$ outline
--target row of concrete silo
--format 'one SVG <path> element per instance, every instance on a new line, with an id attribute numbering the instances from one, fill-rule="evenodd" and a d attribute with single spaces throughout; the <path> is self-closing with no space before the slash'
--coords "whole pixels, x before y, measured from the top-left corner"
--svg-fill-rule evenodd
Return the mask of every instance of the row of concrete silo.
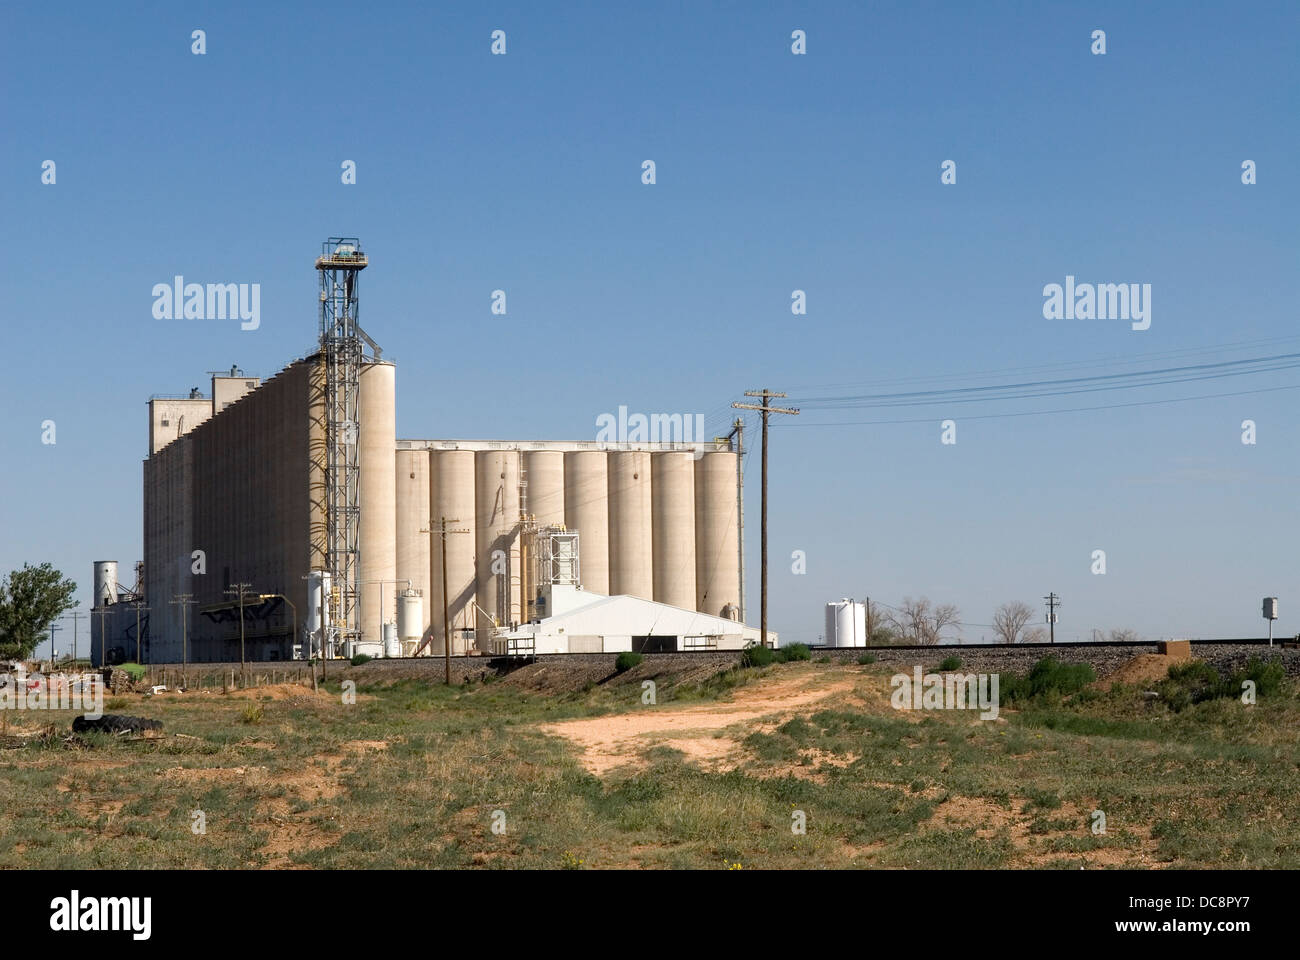
<path id="1" fill-rule="evenodd" d="M 688 451 L 573 449 L 577 444 L 430 444 L 427 448 L 414 443 L 396 455 L 396 577 L 423 593 L 428 649 L 442 653 L 443 574 L 440 523 L 446 517 L 447 595 L 453 654 L 486 642 L 493 623 L 519 623 L 529 615 L 522 593 L 520 512 L 533 516 L 537 526 L 562 525 L 579 533 L 582 588 L 595 594 L 628 594 L 715 615 L 739 616 L 740 585 L 739 533 L 735 453 L 713 450 L 699 455 Z"/>

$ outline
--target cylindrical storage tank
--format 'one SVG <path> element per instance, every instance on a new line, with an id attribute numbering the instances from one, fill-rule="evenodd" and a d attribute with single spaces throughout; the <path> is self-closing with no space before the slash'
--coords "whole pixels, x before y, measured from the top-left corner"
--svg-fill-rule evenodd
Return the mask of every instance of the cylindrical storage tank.
<path id="1" fill-rule="evenodd" d="M 696 577 L 697 611 L 720 617 L 728 604 L 739 606 L 740 575 L 736 456 L 734 452 L 719 451 L 705 453 L 695 462 L 695 492 Z"/>
<path id="2" fill-rule="evenodd" d="M 610 595 L 609 564 L 608 459 L 605 451 L 576 451 L 565 454 L 565 525 L 570 530 L 576 530 L 579 536 L 578 545 L 581 584 L 584 590 L 603 595 Z"/>
<path id="3" fill-rule="evenodd" d="M 396 576 L 399 590 L 418 590 L 418 596 L 429 596 L 431 563 L 429 466 L 429 452 L 425 450 L 397 450 L 396 455 Z M 427 621 L 407 626 L 415 630 L 417 641 L 423 637 L 429 625 Z M 399 594 L 399 638 L 404 641 L 409 638 L 400 626 L 402 606 L 405 594 Z"/>
<path id="4" fill-rule="evenodd" d="M 97 561 L 93 563 L 94 575 L 93 579 L 94 587 L 94 607 L 104 606 L 116 602 L 118 579 L 118 561 Z"/>
<path id="5" fill-rule="evenodd" d="M 476 624 L 476 547 L 475 454 L 471 450 L 430 451 L 430 513 L 432 534 L 430 544 L 430 584 L 428 612 L 433 640 L 424 652 L 439 655 L 444 655 L 442 541 L 438 529 L 442 518 L 446 517 L 448 529 L 461 532 L 447 533 L 446 541 L 447 622 L 452 635 L 451 654 L 465 654 L 467 645 L 465 630 L 473 630 Z"/>
<path id="6" fill-rule="evenodd" d="M 396 572 L 395 369 L 391 363 L 375 362 L 362 367 L 359 379 L 359 412 L 358 445 L 360 518 L 358 536 L 361 606 L 361 642 L 373 645 L 382 644 L 381 620 L 393 619 Z"/>
<path id="7" fill-rule="evenodd" d="M 696 573 L 694 483 L 693 455 L 688 452 L 666 452 L 652 454 L 653 597 L 655 601 L 694 611 L 696 603 Z"/>
<path id="8" fill-rule="evenodd" d="M 383 637 L 383 656 L 387 658 L 395 658 L 401 656 L 401 650 L 398 638 L 398 634 L 397 625 L 392 622 L 385 622 L 382 627 Z"/>
<path id="9" fill-rule="evenodd" d="M 524 489 L 527 499 L 525 511 L 535 517 L 538 528 L 565 524 L 565 472 L 564 453 L 560 451 L 543 450 L 539 451 L 528 451 L 523 454 L 526 484 Z"/>
<path id="10" fill-rule="evenodd" d="M 404 644 L 417 643 L 424 637 L 428 618 L 423 609 L 423 596 L 415 590 L 406 590 L 399 595 L 398 602 L 397 630 L 399 640 Z"/>
<path id="11" fill-rule="evenodd" d="M 478 451 L 475 456 L 477 569 L 478 620 L 475 640 L 479 651 L 490 651 L 494 616 L 499 627 L 519 623 L 519 479 L 520 455 L 517 450 Z"/>
<path id="12" fill-rule="evenodd" d="M 652 529 L 651 463 L 650 453 L 638 451 L 619 451 L 609 453 L 609 541 L 610 593 L 616 595 L 625 594 L 654 600 L 654 585 Z M 580 555 L 583 549 L 580 530 Z"/>
<path id="13" fill-rule="evenodd" d="M 857 603 L 848 599 L 826 603 L 825 612 L 825 645 L 833 647 L 858 647 L 866 645 L 866 629 L 865 604 Z"/>

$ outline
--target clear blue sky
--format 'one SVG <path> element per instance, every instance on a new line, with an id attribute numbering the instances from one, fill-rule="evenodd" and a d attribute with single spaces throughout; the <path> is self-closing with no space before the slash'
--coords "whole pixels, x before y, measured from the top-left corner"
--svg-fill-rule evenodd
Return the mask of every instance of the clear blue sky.
<path id="1" fill-rule="evenodd" d="M 816 639 L 825 600 L 851 594 L 897 604 L 904 594 L 957 604 L 975 641 L 1001 601 L 1063 596 L 1059 636 L 1127 626 L 1149 636 L 1261 635 L 1260 597 L 1281 596 L 1280 635 L 1300 630 L 1295 483 L 1300 470 L 1299 390 L 1067 413 L 977 419 L 973 417 L 1300 385 L 1297 370 L 1151 389 L 945 407 L 824 411 L 814 397 L 981 384 L 973 374 L 1014 368 L 1013 381 L 1093 374 L 1300 351 L 1295 287 L 1300 250 L 1299 5 L 1168 3 L 694 3 L 318 4 L 25 4 L 10 8 L 0 40 L 0 215 L 8 228 L 3 273 L 8 369 L 0 391 L 0 570 L 48 559 L 76 579 L 86 608 L 92 560 L 139 558 L 146 397 L 207 386 L 204 372 L 234 365 L 264 377 L 311 349 L 316 327 L 314 255 L 327 235 L 359 235 L 372 261 L 362 283 L 362 322 L 398 365 L 399 437 L 590 438 L 603 411 L 704 412 L 715 430 L 744 389 L 785 389 L 805 413 L 772 429 L 771 625 L 788 639 Z M 179 274 L 198 282 L 260 282 L 262 328 L 247 333 L 232 321 L 154 320 L 150 288 Z M 1084 281 L 1152 284 L 1152 328 L 1137 333 L 1121 320 L 1044 320 L 1042 287 L 1070 274 Z M 747 458 L 749 613 L 757 620 L 758 456 Z M 958 444 L 940 445 L 940 420 L 958 421 Z M 490 315 L 490 292 L 507 291 L 508 316 Z M 791 55 L 791 30 L 807 31 L 808 55 Z M 506 30 L 507 55 L 489 54 L 491 31 Z M 807 291 L 808 315 L 790 314 L 793 289 Z M 341 161 L 357 161 L 357 185 L 340 184 Z M 940 163 L 957 161 L 958 184 L 940 184 Z M 1107 31 L 1107 55 L 1090 54 L 1092 30 Z M 1092 550 L 1107 551 L 1107 575 L 1090 573 Z M 1258 444 L 1239 442 L 1245 418 L 1258 422 Z M 191 54 L 191 30 L 206 30 L 207 54 Z M 807 575 L 790 573 L 791 551 L 806 551 Z M 657 162 L 657 184 L 640 183 L 644 159 Z M 1258 184 L 1240 183 L 1245 159 L 1257 162 Z M 57 184 L 41 184 L 42 161 L 57 162 Z M 57 444 L 40 443 L 45 419 L 57 422 Z"/>

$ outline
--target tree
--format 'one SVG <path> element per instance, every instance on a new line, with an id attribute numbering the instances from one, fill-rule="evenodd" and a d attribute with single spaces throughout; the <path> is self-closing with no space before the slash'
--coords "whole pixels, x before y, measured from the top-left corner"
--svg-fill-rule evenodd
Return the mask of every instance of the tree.
<path id="1" fill-rule="evenodd" d="M 1021 636 L 1020 643 L 1043 643 L 1048 642 L 1048 631 L 1044 628 L 1039 626 L 1035 626 L 1024 631 Z"/>
<path id="2" fill-rule="evenodd" d="M 909 597 L 904 597 L 899 611 L 889 614 L 890 627 L 899 635 L 902 643 L 913 645 L 934 645 L 938 643 L 945 628 L 959 625 L 959 612 L 953 604 L 941 604 L 932 609 L 928 598 L 922 597 L 914 601 Z"/>
<path id="3" fill-rule="evenodd" d="M 1022 632 L 1035 612 L 1029 605 L 1019 601 L 1005 603 L 996 610 L 993 619 L 993 629 L 1001 641 L 1008 644 L 1012 644 L 1023 640 Z"/>
<path id="4" fill-rule="evenodd" d="M 1109 631 L 1108 639 L 1113 642 L 1135 642 L 1140 639 L 1139 635 L 1132 629 L 1125 628 L 1123 629 L 1113 629 Z"/>
<path id="5" fill-rule="evenodd" d="M 0 657 L 11 659 L 28 659 L 33 655 L 37 645 L 57 617 L 77 603 L 71 599 L 77 586 L 46 562 L 38 566 L 24 565 L 22 569 L 11 573 L 0 582 Z"/>

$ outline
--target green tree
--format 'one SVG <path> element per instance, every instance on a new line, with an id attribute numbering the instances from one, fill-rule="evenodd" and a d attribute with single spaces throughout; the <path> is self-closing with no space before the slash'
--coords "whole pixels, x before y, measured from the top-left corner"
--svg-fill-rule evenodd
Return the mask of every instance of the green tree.
<path id="1" fill-rule="evenodd" d="M 0 657 L 11 659 L 27 659 L 32 656 L 38 643 L 46 634 L 50 626 L 63 612 L 76 604 L 72 599 L 77 586 L 46 562 L 38 566 L 24 565 L 22 569 L 11 573 L 0 582 Z"/>

